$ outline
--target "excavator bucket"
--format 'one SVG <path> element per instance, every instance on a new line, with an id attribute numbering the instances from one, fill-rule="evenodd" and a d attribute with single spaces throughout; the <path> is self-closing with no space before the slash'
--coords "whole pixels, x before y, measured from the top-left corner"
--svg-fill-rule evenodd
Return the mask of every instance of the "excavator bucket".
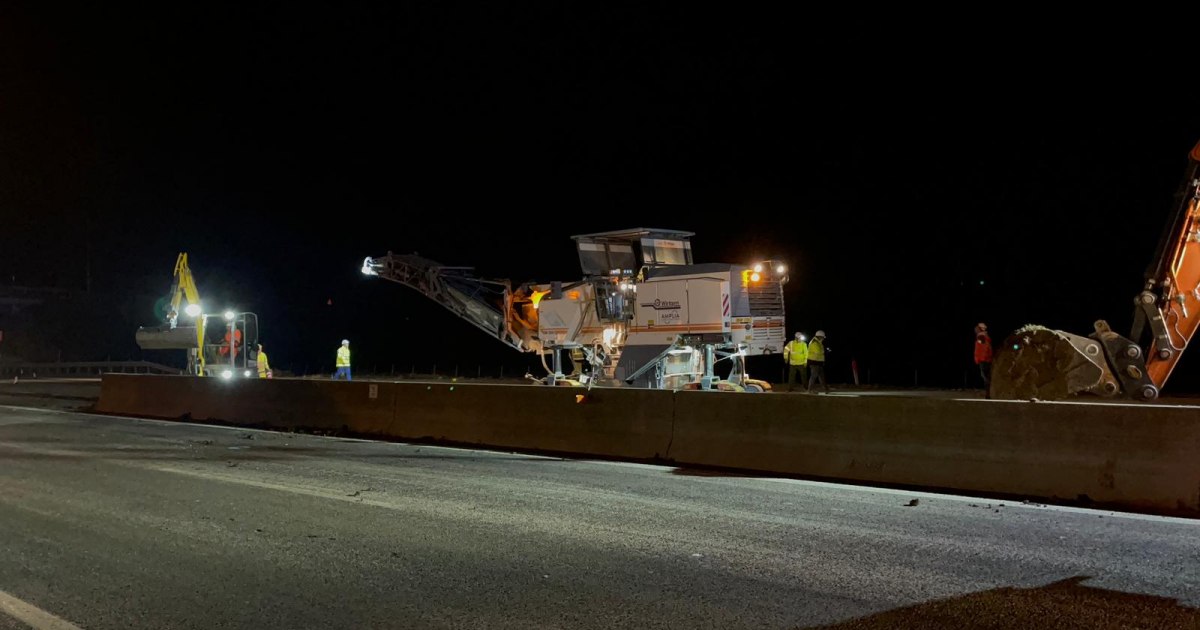
<path id="1" fill-rule="evenodd" d="M 188 327 L 181 326 L 173 329 L 166 327 L 139 328 L 136 332 L 136 341 L 139 347 L 144 350 L 187 349 L 199 347 L 197 331 L 194 326 Z"/>
<path id="2" fill-rule="evenodd" d="M 1022 399 L 1058 400 L 1085 393 L 1108 397 L 1118 396 L 1122 392 L 1118 380 L 1109 368 L 1102 343 L 1097 340 L 1039 326 L 1030 325 L 1018 330 L 1007 338 L 995 356 L 988 397 L 996 399 Z"/>
<path id="3" fill-rule="evenodd" d="M 1060 399 L 1084 393 L 1146 401 L 1156 399 L 1182 352 L 1200 328 L 1200 311 L 1195 304 L 1200 301 L 1200 154 L 1200 142 L 1190 152 L 1190 161 L 1176 198 L 1178 203 L 1164 230 L 1142 292 L 1134 299 L 1138 306 L 1130 339 L 1115 333 L 1104 319 L 1094 322 L 1095 333 L 1084 337 L 1036 326 L 1026 326 L 1007 338 L 995 356 L 988 397 L 1002 399 Z M 1148 349 L 1139 345 L 1148 324 L 1154 340 Z"/>

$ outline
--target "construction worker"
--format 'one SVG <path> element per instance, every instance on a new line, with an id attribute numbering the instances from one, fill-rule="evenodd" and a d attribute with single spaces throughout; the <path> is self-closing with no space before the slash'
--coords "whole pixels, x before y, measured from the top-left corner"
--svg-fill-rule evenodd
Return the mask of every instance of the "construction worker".
<path id="1" fill-rule="evenodd" d="M 348 381 L 352 380 L 351 375 L 350 343 L 347 339 L 343 339 L 336 353 L 336 372 L 333 377 L 333 380 L 343 377 Z"/>
<path id="2" fill-rule="evenodd" d="M 826 381 L 824 368 L 826 351 L 825 344 L 825 334 L 823 330 L 818 330 L 815 334 L 813 339 L 810 343 L 808 349 L 808 362 L 810 374 L 809 381 L 806 390 L 811 392 L 815 383 L 819 379 L 823 388 L 825 393 L 829 393 L 830 390 Z"/>
<path id="3" fill-rule="evenodd" d="M 235 328 L 231 325 L 227 325 L 227 329 L 223 338 L 223 342 L 218 351 L 223 358 L 229 356 L 231 343 L 231 334 L 232 336 L 232 341 L 233 355 L 235 358 L 240 354 L 243 334 L 240 328 Z"/>
<path id="4" fill-rule="evenodd" d="M 263 346 L 260 342 L 257 346 L 257 368 L 258 378 L 263 379 L 268 378 L 270 368 L 267 355 L 263 349 Z"/>
<path id="5" fill-rule="evenodd" d="M 789 392 L 793 391 L 796 376 L 799 372 L 801 387 L 805 387 L 807 380 L 807 365 L 809 356 L 808 347 L 805 341 L 805 336 L 798 330 L 794 336 L 794 340 L 785 345 L 783 353 L 784 359 L 789 366 L 787 382 Z"/>
<path id="6" fill-rule="evenodd" d="M 989 388 L 991 368 L 993 359 L 993 350 L 991 341 L 985 323 L 979 322 L 975 328 L 975 341 L 974 358 L 975 362 L 979 367 L 985 390 Z"/>

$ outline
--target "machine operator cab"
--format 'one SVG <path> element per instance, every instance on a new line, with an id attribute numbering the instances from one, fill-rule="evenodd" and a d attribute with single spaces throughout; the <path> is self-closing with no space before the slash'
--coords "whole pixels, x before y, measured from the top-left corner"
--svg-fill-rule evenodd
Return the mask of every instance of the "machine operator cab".
<path id="1" fill-rule="evenodd" d="M 644 281 L 647 274 L 658 268 L 670 266 L 684 266 L 692 264 L 691 232 L 643 228 L 631 229 L 573 236 L 577 246 L 582 271 L 595 289 L 597 314 L 602 321 L 622 322 L 633 319 L 633 307 L 638 283 Z"/>

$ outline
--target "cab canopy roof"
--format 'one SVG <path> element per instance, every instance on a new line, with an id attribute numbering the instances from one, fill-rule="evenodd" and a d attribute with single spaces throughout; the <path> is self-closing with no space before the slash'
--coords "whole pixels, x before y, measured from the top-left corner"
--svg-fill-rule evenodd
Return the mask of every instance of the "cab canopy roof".
<path id="1" fill-rule="evenodd" d="M 690 238 L 695 233 L 686 231 L 649 228 L 627 229 L 571 236 L 577 244 L 582 270 L 586 275 L 617 276 L 631 276 L 644 266 L 654 267 L 668 265 L 688 265 L 692 263 L 692 256 Z"/>

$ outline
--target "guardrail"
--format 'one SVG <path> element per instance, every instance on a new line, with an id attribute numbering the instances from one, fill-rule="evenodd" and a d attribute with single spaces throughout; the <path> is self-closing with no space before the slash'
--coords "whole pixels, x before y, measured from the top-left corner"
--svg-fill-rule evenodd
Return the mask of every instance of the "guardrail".
<path id="1" fill-rule="evenodd" d="M 179 375 L 183 370 L 156 363 L 144 361 L 101 361 L 97 362 L 15 363 L 0 364 L 0 377 L 19 377 L 23 378 L 97 375 L 107 373 L 155 374 L 168 375 Z"/>

